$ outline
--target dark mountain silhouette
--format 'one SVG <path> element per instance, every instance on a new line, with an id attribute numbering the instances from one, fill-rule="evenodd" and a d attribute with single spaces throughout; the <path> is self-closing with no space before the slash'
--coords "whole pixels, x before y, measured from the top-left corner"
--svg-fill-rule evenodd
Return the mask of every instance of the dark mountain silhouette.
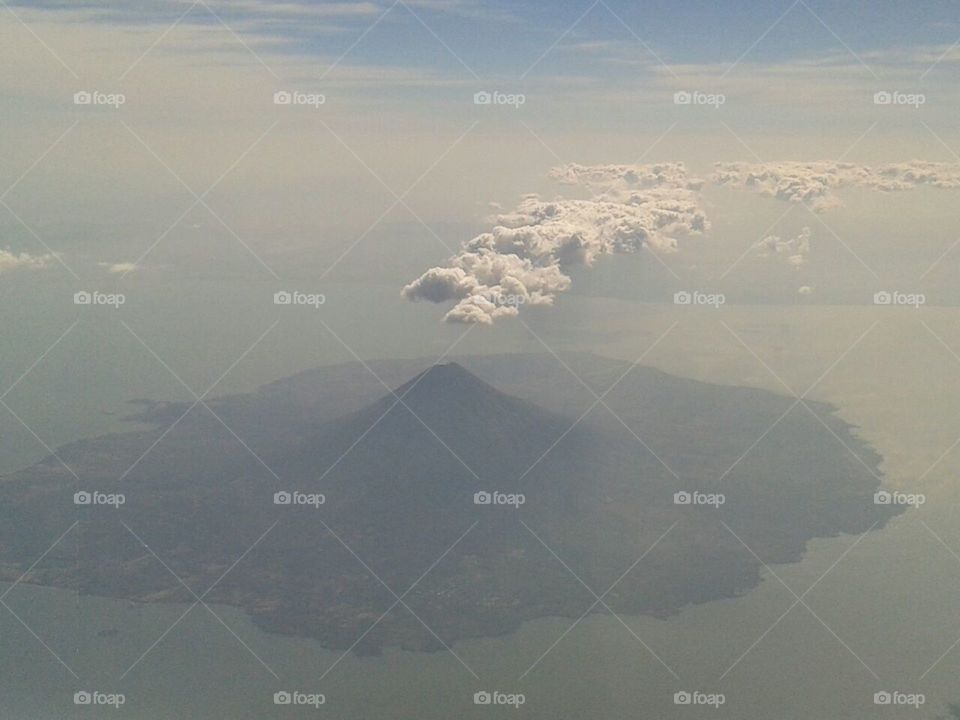
<path id="1" fill-rule="evenodd" d="M 897 511 L 873 504 L 879 458 L 821 405 L 822 423 L 806 412 L 787 413 L 756 449 L 744 455 L 763 430 L 790 407 L 793 400 L 758 391 L 707 385 L 640 368 L 633 370 L 602 405 L 589 398 L 573 413 L 554 412 L 495 388 L 457 363 L 430 366 L 389 392 L 379 382 L 355 394 L 367 400 L 353 407 L 341 384 L 357 368 L 313 372 L 267 389 L 210 403 L 229 429 L 201 405 L 188 412 L 175 405 L 151 406 L 140 418 L 157 422 L 157 429 L 107 436 L 65 446 L 57 454 L 80 476 L 80 483 L 53 457 L 0 481 L 0 577 L 16 579 L 77 519 L 76 538 L 47 554 L 24 580 L 137 601 L 194 601 L 184 584 L 207 600 L 243 607 L 268 631 L 315 637 L 328 646 L 373 653 L 385 644 L 432 650 L 460 639 L 507 633 L 526 620 L 549 616 L 579 617 L 596 599 L 569 570 L 600 595 L 616 582 L 604 601 L 616 612 L 668 615 L 688 604 L 740 594 L 759 582 L 760 562 L 796 561 L 811 537 L 864 531 Z M 504 356 L 476 360 L 489 374 L 519 378 L 531 394 L 565 410 L 575 398 L 551 359 Z M 74 505 L 77 490 L 125 494 L 121 508 Z M 726 501 L 719 507 L 674 504 L 676 491 L 723 492 Z M 590 380 L 622 376 L 622 365 L 597 359 Z M 276 504 L 274 493 L 288 493 L 289 504 Z"/>
<path id="2" fill-rule="evenodd" d="M 507 482 L 537 460 L 570 424 L 570 420 L 499 391 L 455 363 L 431 367 L 376 402 L 355 413 L 325 424 L 306 442 L 301 459 L 307 472 L 315 472 L 317 468 L 335 462 L 345 443 L 352 444 L 358 437 L 365 436 L 351 453 L 352 466 L 413 464 L 421 469 L 450 466 L 450 473 L 457 477 L 463 474 Z"/>

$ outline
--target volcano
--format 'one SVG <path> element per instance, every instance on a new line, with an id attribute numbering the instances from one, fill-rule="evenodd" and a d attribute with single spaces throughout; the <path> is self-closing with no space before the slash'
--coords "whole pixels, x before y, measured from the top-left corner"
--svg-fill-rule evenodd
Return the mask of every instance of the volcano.
<path id="1" fill-rule="evenodd" d="M 463 639 L 505 634 L 531 619 L 605 611 L 596 595 L 615 613 L 667 616 L 692 603 L 739 595 L 759 583 L 761 563 L 797 561 L 810 538 L 878 527 L 898 509 L 873 503 L 879 459 L 839 420 L 788 412 L 793 400 L 754 390 L 720 388 L 641 369 L 626 376 L 611 365 L 610 376 L 623 378 L 611 403 L 589 400 L 578 414 L 565 414 L 500 390 L 457 363 L 429 366 L 395 387 L 358 393 L 370 399 L 351 409 L 341 382 L 358 368 L 317 371 L 296 380 L 299 392 L 276 384 L 264 392 L 228 398 L 205 407 L 154 406 L 142 417 L 157 423 L 156 429 L 106 436 L 68 445 L 56 453 L 80 477 L 80 483 L 53 457 L 0 481 L 0 577 L 36 583 L 143 602 L 192 602 L 196 597 L 244 608 L 265 631 L 315 638 L 328 647 L 373 653 L 386 646 L 432 651 Z M 531 382 L 535 395 L 548 400 L 564 392 L 563 376 L 533 369 L 526 355 L 482 361 Z M 739 458 L 770 419 L 787 412 L 760 450 Z M 123 497 L 123 505 L 75 504 L 77 492 Z M 77 542 L 60 544 L 31 569 L 52 541 L 77 520 Z M 759 427 L 734 427 L 730 418 L 749 417 L 754 409 Z"/>

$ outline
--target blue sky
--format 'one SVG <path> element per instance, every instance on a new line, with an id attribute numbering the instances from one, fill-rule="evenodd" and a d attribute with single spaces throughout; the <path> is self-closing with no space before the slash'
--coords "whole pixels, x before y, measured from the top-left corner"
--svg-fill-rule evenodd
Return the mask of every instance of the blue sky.
<path id="1" fill-rule="evenodd" d="M 602 42 L 618 47 L 620 57 L 628 57 L 631 46 L 638 60 L 650 58 L 639 38 L 667 63 L 725 64 L 741 58 L 757 63 L 776 63 L 846 52 L 845 45 L 858 54 L 925 47 L 946 49 L 960 37 L 960 21 L 950 3 L 796 0 L 777 2 L 671 2 L 662 0 L 640 3 L 615 0 L 572 2 L 514 2 L 467 0 L 411 0 L 407 3 L 342 0 L 334 2 L 247 1 L 240 3 L 212 2 L 194 6 L 182 23 L 217 26 L 208 8 L 264 53 L 302 52 L 319 57 L 335 57 L 347 50 L 367 28 L 389 9 L 376 28 L 350 51 L 352 61 L 374 64 L 429 66 L 453 71 L 464 70 L 410 13 L 414 13 L 478 75 L 520 75 L 556 42 L 554 50 L 541 61 L 540 74 L 573 65 L 564 56 L 578 47 L 594 46 L 595 55 L 602 55 Z M 163 30 L 193 4 L 184 0 L 157 0 L 126 5 L 100 2 L 21 2 L 11 6 L 27 12 L 43 9 L 82 21 L 121 26 L 151 24 Z M 580 68 L 589 63 L 578 57 Z"/>

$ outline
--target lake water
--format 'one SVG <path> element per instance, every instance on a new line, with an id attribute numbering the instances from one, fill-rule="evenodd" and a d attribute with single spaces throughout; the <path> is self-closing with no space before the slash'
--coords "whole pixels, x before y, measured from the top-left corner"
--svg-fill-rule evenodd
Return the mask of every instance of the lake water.
<path id="1" fill-rule="evenodd" d="M 685 717 L 692 713 L 735 718 L 876 718 L 873 693 L 884 689 L 926 693 L 926 706 L 919 711 L 902 709 L 903 717 L 932 717 L 959 696 L 956 679 L 960 653 L 948 656 L 921 681 L 919 677 L 960 634 L 960 564 L 908 516 L 861 541 L 804 600 L 829 628 L 798 604 L 721 680 L 721 676 L 795 601 L 788 591 L 772 576 L 746 596 L 687 609 L 671 619 L 623 618 L 633 631 L 681 678 L 677 680 L 618 622 L 610 616 L 593 615 L 576 626 L 521 681 L 520 676 L 571 626 L 571 619 L 531 622 L 512 636 L 458 644 L 453 649 L 479 680 L 450 654 L 389 651 L 380 657 L 344 657 L 322 681 L 320 677 L 342 656 L 310 641 L 263 634 L 235 609 L 197 606 L 121 680 L 121 676 L 182 616 L 188 605 L 135 606 L 123 601 L 86 597 L 60 590 L 20 585 L 5 599 L 12 609 L 80 677 L 76 679 L 8 610 L 0 614 L 0 710 L 4 719 L 42 720 L 69 716 L 151 718 L 267 718 L 305 715 L 344 718 L 432 718 L 505 716 L 539 718 Z M 841 556 L 855 537 L 816 541 L 804 563 L 773 569 L 799 595 Z M 75 708 L 72 694 L 80 689 L 125 694 L 123 709 Z M 726 701 L 720 709 L 675 707 L 672 693 L 683 689 L 724 693 Z M 281 689 L 324 694 L 326 702 L 319 710 L 274 706 L 273 694 Z M 473 693 L 480 689 L 525 694 L 525 704 L 517 710 L 473 705 Z M 895 718 L 899 710 L 883 709 Z"/>
<path id="2" fill-rule="evenodd" d="M 310 641 L 264 634 L 240 612 L 230 608 L 194 608 L 131 670 L 127 671 L 183 614 L 187 606 L 143 606 L 20 584 L 4 598 L 12 612 L 0 606 L 0 716 L 5 720 L 43 720 L 66 717 L 159 718 L 481 718 L 494 716 L 554 719 L 665 717 L 770 718 L 932 718 L 945 714 L 947 703 L 960 701 L 960 644 L 949 650 L 960 637 L 960 561 L 935 536 L 960 555 L 957 489 L 950 479 L 958 463 L 952 453 L 917 488 L 929 493 L 927 504 L 862 539 L 847 536 L 814 541 L 803 562 L 771 570 L 799 596 L 817 582 L 799 605 L 786 588 L 768 572 L 762 585 L 740 598 L 689 608 L 669 619 L 622 618 L 649 650 L 612 616 L 592 615 L 563 637 L 532 671 L 524 672 L 569 629 L 572 619 L 539 620 L 506 637 L 460 643 L 453 648 L 477 678 L 450 654 L 389 651 L 379 657 L 342 656 Z M 876 345 L 865 344 L 866 360 L 836 372 L 813 396 L 835 403 L 886 459 L 884 471 L 897 484 L 918 476 L 960 433 L 956 405 L 960 374 L 952 360 L 915 352 L 900 332 L 878 333 Z M 743 310 L 742 323 L 776 330 L 767 338 L 747 336 L 787 381 L 803 389 L 862 331 L 866 323 L 851 311 L 829 328 L 779 309 Z M 115 417 L 96 413 L 138 394 L 181 397 L 156 385 L 145 393 L 109 388 L 110 376 L 81 388 L 64 388 L 59 401 L 45 401 L 40 380 L 7 398 L 50 444 L 115 428 Z M 648 358 L 649 363 L 697 379 L 763 385 L 782 391 L 748 355 L 731 344 L 687 343 L 680 334 L 676 350 Z M 5 468 L 20 466 L 38 450 L 16 422 L 4 417 Z M 123 709 L 74 706 L 73 693 L 83 690 L 125 694 Z M 323 692 L 327 702 L 319 709 L 273 705 L 275 691 Z M 873 693 L 883 690 L 925 694 L 924 707 L 876 707 Z M 674 693 L 683 690 L 725 694 L 720 708 L 674 706 Z M 473 705 L 475 691 L 524 693 L 520 709 Z M 244 385 L 272 379 L 276 364 L 269 354 L 253 358 Z M 17 354 L 3 370 L 14 379 L 54 336 Z M 72 363 L 69 355 L 45 362 L 36 372 L 51 382 Z M 633 360 L 635 348 L 613 344 L 599 351 Z M 222 364 L 196 357 L 197 376 Z M 780 356 L 810 359 L 786 369 L 777 363 Z M 307 365 L 310 348 L 284 363 Z M 656 328 L 634 333 L 640 348 Z M 117 365 L 115 377 L 132 378 L 127 366 Z M 650 653 L 651 649 L 677 674 L 677 679 Z M 84 334 L 82 343 L 98 342 L 96 335 Z M 635 314 L 630 321 L 642 326 L 645 318 Z M 733 308 L 727 320 L 739 328 Z"/>

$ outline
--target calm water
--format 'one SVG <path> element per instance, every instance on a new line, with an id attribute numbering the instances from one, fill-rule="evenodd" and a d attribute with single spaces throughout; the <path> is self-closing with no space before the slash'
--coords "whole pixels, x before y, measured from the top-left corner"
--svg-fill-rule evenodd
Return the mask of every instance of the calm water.
<path id="1" fill-rule="evenodd" d="M 956 680 L 960 654 L 951 654 L 922 680 L 917 679 L 960 634 L 960 562 L 938 550 L 932 537 L 909 514 L 886 530 L 864 538 L 804 600 L 850 649 L 799 604 L 721 680 L 720 676 L 795 600 L 772 576 L 745 597 L 688 609 L 672 619 L 624 618 L 630 628 L 681 677 L 678 682 L 614 617 L 594 616 L 578 624 L 522 681 L 519 676 L 570 627 L 570 620 L 537 621 L 509 637 L 458 644 L 454 649 L 480 680 L 448 653 L 425 654 L 391 651 L 374 658 L 345 657 L 323 680 L 319 679 L 341 656 L 309 641 L 268 635 L 255 629 L 242 613 L 222 606 L 213 608 L 239 639 L 212 614 L 198 605 L 121 680 L 128 668 L 182 616 L 187 606 L 133 606 L 127 602 L 78 596 L 64 591 L 20 585 L 5 601 L 78 676 L 77 680 L 5 609 L 0 616 L 0 713 L 4 718 L 37 720 L 74 714 L 73 692 L 86 689 L 125 694 L 123 710 L 81 708 L 83 717 L 165 718 L 169 717 L 260 718 L 295 716 L 386 718 L 512 717 L 557 718 L 686 717 L 693 713 L 740 718 L 878 717 L 872 693 L 884 689 L 926 693 L 927 701 L 922 711 L 883 709 L 889 716 L 933 717 L 960 694 Z M 804 563 L 773 569 L 799 595 L 834 562 L 854 539 L 847 537 L 816 542 Z M 719 709 L 674 707 L 673 692 L 684 689 L 725 693 L 727 703 Z M 473 692 L 484 689 L 524 693 L 526 702 L 519 710 L 473 706 Z M 283 689 L 325 694 L 326 704 L 318 710 L 273 706 L 273 693 Z M 923 518 L 931 525 L 946 519 L 930 513 Z M 280 677 L 278 681 L 253 653 Z"/>

